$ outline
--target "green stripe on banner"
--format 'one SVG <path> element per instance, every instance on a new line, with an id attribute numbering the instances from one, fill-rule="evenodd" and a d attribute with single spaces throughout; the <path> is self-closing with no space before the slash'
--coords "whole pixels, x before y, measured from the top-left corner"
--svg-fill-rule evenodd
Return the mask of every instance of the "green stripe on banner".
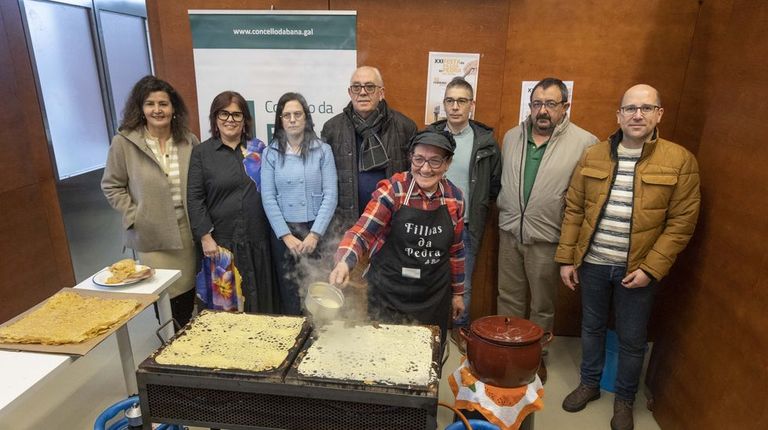
<path id="1" fill-rule="evenodd" d="M 253 48 L 270 49 L 309 49 L 356 50 L 356 15 L 273 15 L 257 14 L 253 15 L 243 14 L 200 14 L 194 13 L 189 15 L 193 40 L 193 48 L 224 49 L 249 49 Z"/>

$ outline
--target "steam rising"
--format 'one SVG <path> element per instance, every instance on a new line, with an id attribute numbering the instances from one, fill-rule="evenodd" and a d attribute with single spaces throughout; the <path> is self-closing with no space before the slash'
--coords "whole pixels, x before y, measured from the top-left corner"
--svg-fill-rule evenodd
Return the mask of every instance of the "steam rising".
<path id="1" fill-rule="evenodd" d="M 363 276 L 368 264 L 368 258 L 362 258 L 350 272 L 350 281 L 345 285 L 339 287 L 344 295 L 344 305 L 338 314 L 338 318 L 350 325 L 371 325 L 380 322 L 408 325 L 423 325 L 413 318 L 405 316 L 394 321 L 383 321 L 380 314 L 368 315 L 368 286 Z M 304 304 L 309 285 L 315 282 L 328 282 L 329 276 L 334 266 L 334 256 L 344 232 L 338 233 L 330 233 L 333 228 L 329 228 L 325 236 L 319 241 L 317 249 L 312 256 L 300 256 L 297 265 L 297 271 L 292 274 L 293 279 L 299 287 L 299 294 L 304 312 L 309 316 Z"/>

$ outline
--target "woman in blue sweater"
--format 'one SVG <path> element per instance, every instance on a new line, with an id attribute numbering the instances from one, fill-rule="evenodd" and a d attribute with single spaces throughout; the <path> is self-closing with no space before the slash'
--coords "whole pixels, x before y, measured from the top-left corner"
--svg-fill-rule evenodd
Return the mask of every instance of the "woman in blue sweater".
<path id="1" fill-rule="evenodd" d="M 305 257 L 319 259 L 317 245 L 329 225 L 337 204 L 337 173 L 331 148 L 317 137 L 307 103 L 302 95 L 288 92 L 279 99 L 276 109 L 274 138 L 264 152 L 261 175 L 263 206 L 274 233 L 271 237 L 272 252 L 278 276 L 283 314 L 301 315 L 301 303 L 299 295 L 299 282 L 303 277 L 298 262 Z"/>

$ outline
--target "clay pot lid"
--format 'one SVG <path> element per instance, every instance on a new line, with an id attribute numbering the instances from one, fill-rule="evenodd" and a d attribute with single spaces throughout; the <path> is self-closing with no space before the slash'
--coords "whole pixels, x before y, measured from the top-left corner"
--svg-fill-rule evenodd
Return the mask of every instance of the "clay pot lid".
<path id="1" fill-rule="evenodd" d="M 488 341 L 501 344 L 518 346 L 533 343 L 539 341 L 542 337 L 544 333 L 542 328 L 536 324 L 530 321 L 520 318 L 498 315 L 483 317 L 471 323 L 471 332 Z"/>

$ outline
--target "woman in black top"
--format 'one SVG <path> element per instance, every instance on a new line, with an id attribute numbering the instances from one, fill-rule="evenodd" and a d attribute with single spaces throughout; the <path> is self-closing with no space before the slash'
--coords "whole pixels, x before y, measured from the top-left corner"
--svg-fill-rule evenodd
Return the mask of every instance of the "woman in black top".
<path id="1" fill-rule="evenodd" d="M 262 206 L 260 190 L 260 176 L 261 154 L 265 144 L 251 136 L 252 118 L 245 100 L 238 92 L 226 91 L 216 96 L 212 103 L 209 116 L 212 136 L 192 151 L 188 181 L 188 207 L 193 236 L 201 245 L 203 254 L 208 257 L 215 257 L 220 246 L 229 250 L 234 254 L 234 262 L 242 278 L 242 288 L 246 312 L 275 313 L 279 311 L 278 295 L 273 284 L 274 278 L 269 247 L 270 227 Z"/>

